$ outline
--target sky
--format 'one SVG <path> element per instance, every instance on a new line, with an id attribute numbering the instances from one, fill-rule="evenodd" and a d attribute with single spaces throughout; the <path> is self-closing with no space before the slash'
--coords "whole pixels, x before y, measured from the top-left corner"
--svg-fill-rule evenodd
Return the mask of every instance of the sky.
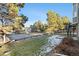
<path id="1" fill-rule="evenodd" d="M 72 10 L 72 4 L 70 3 L 26 3 L 24 7 L 25 8 L 22 8 L 20 12 L 18 13 L 23 14 L 28 17 L 28 20 L 25 24 L 25 26 L 29 27 L 31 25 L 35 23 L 35 22 L 39 20 L 43 22 L 44 23 L 48 22 L 46 21 L 47 17 L 47 15 L 46 15 L 49 9 L 50 10 L 55 11 L 57 13 L 61 16 L 67 16 L 71 22 L 72 20 L 72 15 L 73 17 Z"/>

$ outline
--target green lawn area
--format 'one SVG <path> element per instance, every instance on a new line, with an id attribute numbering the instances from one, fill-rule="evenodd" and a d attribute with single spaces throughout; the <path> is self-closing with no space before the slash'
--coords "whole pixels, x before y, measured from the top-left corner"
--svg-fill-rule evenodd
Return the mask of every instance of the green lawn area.
<path id="1" fill-rule="evenodd" d="M 21 40 L 16 42 L 10 43 L 7 45 L 4 46 L 9 50 L 11 50 L 11 53 L 8 55 L 15 56 L 31 56 L 38 53 L 41 46 L 42 47 L 45 43 L 46 45 L 48 38 L 47 40 L 48 36 L 40 36 L 42 37 L 31 38 L 28 40 Z M 0 47 L 0 49 L 1 49 L 1 48 Z M 0 52 L 1 52 L 1 51 L 0 50 Z"/>

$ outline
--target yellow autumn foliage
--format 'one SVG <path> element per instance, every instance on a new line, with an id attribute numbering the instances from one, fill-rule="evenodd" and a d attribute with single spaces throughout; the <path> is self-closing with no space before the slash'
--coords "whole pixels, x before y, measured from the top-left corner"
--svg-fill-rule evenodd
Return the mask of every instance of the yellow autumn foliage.
<path id="1" fill-rule="evenodd" d="M 13 3 L 9 3 L 11 4 L 8 4 L 9 12 L 9 16 L 14 17 L 16 17 L 19 11 L 19 9 L 17 5 L 18 4 Z"/>
<path id="2" fill-rule="evenodd" d="M 48 28 L 45 30 L 48 32 L 54 32 L 58 30 L 61 30 L 65 28 L 65 25 L 69 23 L 69 19 L 65 16 L 66 17 L 61 17 L 60 15 L 55 12 L 53 12 L 50 10 L 49 12 L 48 10 L 47 16 Z"/>
<path id="3" fill-rule="evenodd" d="M 62 16 L 62 21 L 64 25 L 68 24 L 69 22 L 69 21 L 68 17 L 64 16 L 63 18 Z"/>
<path id="4" fill-rule="evenodd" d="M 13 30 L 12 31 L 13 27 L 11 26 L 8 26 L 4 27 L 0 27 L 2 31 L 3 30 L 4 33 L 8 34 L 12 32 Z"/>
<path id="5" fill-rule="evenodd" d="M 11 25 L 9 24 L 9 25 L 5 25 L 5 24 L 3 25 L 4 21 L 0 27 L 1 30 L 3 30 L 5 33 L 12 32 L 14 30 L 14 28 L 21 29 L 22 28 L 22 24 L 21 23 L 22 23 L 22 21 L 23 20 L 22 17 L 21 17 L 18 15 L 19 10 L 20 9 L 17 3 L 10 3 L 5 5 L 7 5 L 8 14 L 7 15 L 5 15 L 4 19 L 6 19 L 6 20 L 8 19 L 8 20 L 10 20 L 10 22 L 12 22 L 12 24 Z M 5 17 L 7 17 L 5 18 Z M 6 18 L 7 18 L 7 19 Z"/>

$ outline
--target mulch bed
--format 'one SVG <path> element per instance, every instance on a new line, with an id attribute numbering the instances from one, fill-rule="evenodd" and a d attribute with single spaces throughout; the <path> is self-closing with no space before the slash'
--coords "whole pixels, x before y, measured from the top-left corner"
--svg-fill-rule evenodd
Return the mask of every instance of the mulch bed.
<path id="1" fill-rule="evenodd" d="M 63 41 L 55 48 L 55 52 L 58 53 L 70 56 L 79 56 L 79 42 L 75 40 L 71 39 L 73 38 L 68 38 L 67 37 L 63 38 Z"/>

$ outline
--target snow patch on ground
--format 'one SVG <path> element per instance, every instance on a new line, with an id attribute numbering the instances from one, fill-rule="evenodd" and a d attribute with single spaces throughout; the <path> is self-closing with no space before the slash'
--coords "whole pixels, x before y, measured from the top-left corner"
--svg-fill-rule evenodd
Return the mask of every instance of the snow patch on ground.
<path id="1" fill-rule="evenodd" d="M 42 46 L 40 50 L 42 51 L 38 54 L 40 55 L 44 55 L 52 50 L 54 50 L 55 47 L 59 45 L 62 41 L 64 37 L 59 35 L 54 35 L 48 38 L 48 43 L 46 45 Z"/>

